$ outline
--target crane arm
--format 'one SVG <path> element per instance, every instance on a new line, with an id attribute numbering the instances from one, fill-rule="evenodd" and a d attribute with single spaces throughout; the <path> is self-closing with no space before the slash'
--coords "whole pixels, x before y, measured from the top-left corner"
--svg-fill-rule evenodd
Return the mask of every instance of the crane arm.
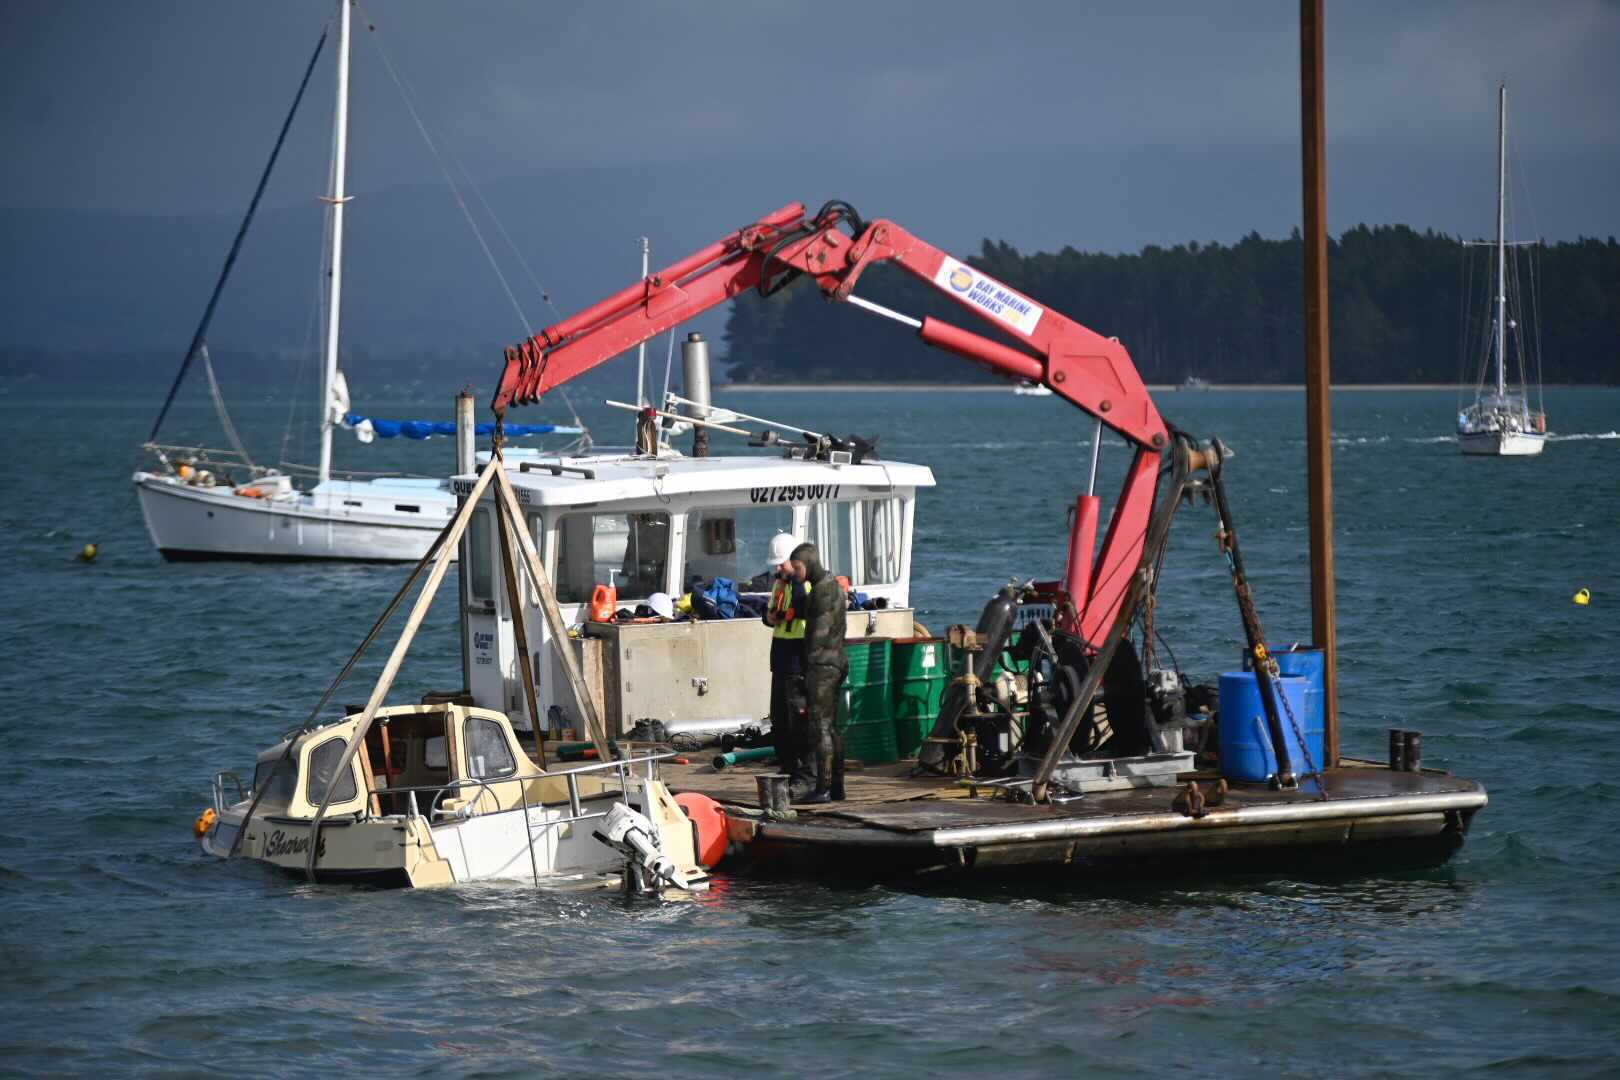
<path id="1" fill-rule="evenodd" d="M 1081 496 L 1071 539 L 1065 587 L 1076 609 L 1070 625 L 1088 641 L 1100 641 L 1118 612 L 1139 562 L 1156 491 L 1160 454 L 1168 442 L 1168 432 L 1124 346 L 1071 320 L 925 242 L 890 220 L 865 221 L 847 204 L 831 202 L 812 218 L 798 202 L 784 207 L 511 348 L 491 407 L 499 417 L 509 405 L 525 405 L 603 362 L 747 290 L 775 291 L 791 276 L 810 275 L 828 299 L 848 301 L 862 273 L 873 264 L 890 261 L 981 318 L 1015 343 L 1005 344 L 936 318 L 897 317 L 915 327 L 922 340 L 1002 375 L 1041 384 L 1125 438 L 1136 451 L 1095 566 L 1089 558 L 1098 514 L 1094 496 Z"/>

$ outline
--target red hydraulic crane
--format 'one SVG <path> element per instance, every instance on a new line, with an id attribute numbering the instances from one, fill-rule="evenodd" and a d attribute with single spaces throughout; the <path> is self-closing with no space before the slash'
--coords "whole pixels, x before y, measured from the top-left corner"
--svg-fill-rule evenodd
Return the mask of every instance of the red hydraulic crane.
<path id="1" fill-rule="evenodd" d="M 1060 621 L 1096 646 L 1118 616 L 1142 553 L 1155 500 L 1161 455 L 1168 444 L 1167 430 L 1124 346 L 1071 320 L 951 256 L 888 220 L 864 221 L 851 206 L 835 200 L 811 218 L 797 202 L 784 207 L 507 350 L 506 363 L 492 406 L 498 419 L 509 405 L 527 404 L 612 357 L 752 288 L 768 294 L 800 275 L 810 275 L 828 299 L 851 302 L 913 326 L 922 340 L 1007 377 L 1042 384 L 1126 439 L 1135 453 L 1098 557 L 1093 560 L 1100 501 L 1091 493 L 1078 496 L 1063 587 L 1073 608 Z M 918 321 L 853 296 L 855 285 L 867 266 L 892 261 L 984 320 L 1018 344 L 1007 345 L 929 316 Z"/>

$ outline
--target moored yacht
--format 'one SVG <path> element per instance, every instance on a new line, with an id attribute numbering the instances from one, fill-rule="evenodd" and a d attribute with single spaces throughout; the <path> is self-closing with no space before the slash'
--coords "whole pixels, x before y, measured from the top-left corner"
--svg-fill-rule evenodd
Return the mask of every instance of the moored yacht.
<path id="1" fill-rule="evenodd" d="M 350 479 L 333 475 L 333 431 L 352 427 L 362 442 L 399 435 L 419 439 L 453 432 L 454 424 L 377 420 L 351 413 L 348 383 L 338 367 L 342 300 L 345 187 L 347 157 L 351 0 L 340 0 L 336 7 L 336 89 L 328 194 L 321 197 L 326 209 L 324 266 L 325 318 L 319 405 L 319 466 L 261 467 L 249 455 L 229 418 L 208 351 L 206 333 L 326 38 L 324 31 L 178 373 L 144 447 L 153 462 L 134 473 L 133 480 L 147 529 L 159 552 L 170 561 L 203 559 L 409 561 L 420 559 L 456 508 L 445 480 L 429 476 L 374 476 Z M 194 362 L 200 361 L 229 449 L 163 445 L 156 440 L 181 384 Z M 582 427 L 542 424 L 507 430 L 507 435 L 583 434 Z M 300 490 L 293 474 L 315 483 Z"/>
<path id="2" fill-rule="evenodd" d="M 1506 238 L 1506 86 L 1499 87 L 1498 195 L 1489 347 L 1482 362 L 1473 403 L 1458 413 L 1458 445 L 1464 455 L 1529 456 L 1541 454 L 1546 440 L 1546 419 L 1544 410 L 1529 407 L 1529 367 L 1526 340 L 1518 313 L 1523 309 L 1517 277 L 1509 271 L 1508 249 L 1527 245 L 1510 243 Z M 1515 352 L 1518 363 L 1518 388 L 1510 387 L 1507 372 L 1509 351 Z M 1494 374 L 1494 386 L 1486 386 L 1487 373 Z M 1508 292 L 1514 292 L 1511 305 Z"/>

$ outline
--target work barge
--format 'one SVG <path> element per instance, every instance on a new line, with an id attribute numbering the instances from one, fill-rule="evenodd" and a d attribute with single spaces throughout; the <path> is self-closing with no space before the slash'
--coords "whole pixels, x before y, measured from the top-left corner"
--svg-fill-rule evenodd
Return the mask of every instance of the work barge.
<path id="1" fill-rule="evenodd" d="M 754 807 L 761 767 L 715 770 L 710 765 L 664 766 L 663 776 L 673 791 L 701 793 L 724 807 L 731 858 L 766 870 L 888 877 L 934 871 L 967 872 L 1038 866 L 1149 876 L 1174 876 L 1197 871 L 1356 869 L 1439 864 L 1462 845 L 1471 818 L 1487 801 L 1481 785 L 1437 770 L 1398 771 L 1380 762 L 1345 759 L 1299 790 L 1281 791 L 1264 784 L 1230 785 L 1222 802 L 1194 814 L 1184 798 L 1187 783 L 1219 783 L 1218 771 L 1179 773 L 1176 785 L 1091 794 L 1082 800 L 1035 805 L 1003 798 L 996 787 L 919 775 L 912 761 L 847 775 L 847 797 L 842 803 L 798 808 L 791 819 Z"/>
<path id="2" fill-rule="evenodd" d="M 544 882 L 612 871 L 641 892 L 705 888 L 710 869 L 875 876 L 1067 867 L 1105 881 L 1117 872 L 1427 863 L 1449 858 L 1488 799 L 1480 784 L 1421 766 L 1421 735 L 1392 731 L 1388 762 L 1344 758 L 1339 749 L 1333 646 L 1276 654 L 1266 642 L 1223 480 L 1227 448 L 1183 433 L 1162 419 L 1124 348 L 889 223 L 832 201 L 812 216 L 793 203 L 509 350 L 493 404 L 498 432 L 490 453 L 473 455 L 470 398 L 460 402 L 456 514 L 358 650 L 346 673 L 425 572 L 427 581 L 366 707 L 338 722 L 316 723 L 342 674 L 302 730 L 261 755 L 252 790 L 227 801 L 222 778 L 198 837 L 214 855 L 246 854 L 319 879 L 376 876 L 426 885 L 490 878 Z M 1061 577 L 1011 581 L 993 594 L 977 623 L 933 635 L 917 622 L 910 597 L 919 494 L 935 485 L 930 469 L 882 458 L 873 438 L 842 437 L 716 407 L 709 393 L 707 344 L 695 333 L 683 345 L 686 394 L 634 405 L 634 447 L 554 457 L 509 451 L 498 434 L 507 411 L 753 287 L 768 293 L 795 277 L 811 278 L 827 297 L 912 326 L 924 341 L 1010 378 L 1042 385 L 1092 418 L 1088 478 L 1073 502 Z M 850 653 L 911 649 L 940 693 L 921 711 L 901 693 L 858 695 L 853 668 L 846 689 L 847 774 L 831 802 L 791 806 L 783 778 L 760 760 L 791 725 L 770 714 L 769 627 L 745 611 L 770 588 L 765 550 L 781 534 L 816 544 L 846 591 Z M 1212 510 L 1247 668 L 1199 679 L 1158 658 L 1157 591 L 1170 526 L 1180 511 Z M 457 563 L 463 686 L 409 706 L 383 707 L 411 639 L 451 563 Z M 1016 343 L 1010 346 L 931 317 L 916 319 L 853 296 L 862 269 L 885 260 L 914 275 Z M 333 865 L 323 832 L 393 829 L 410 838 L 418 872 L 352 845 L 356 865 Z M 1105 528 L 1095 478 L 1104 428 L 1125 439 L 1131 458 Z M 749 452 L 711 456 L 710 434 L 746 436 Z M 691 598 L 694 618 L 671 618 L 670 597 Z M 688 453 L 671 444 L 676 424 L 693 431 Z M 413 748 L 394 761 L 391 723 Z M 713 740 L 745 752 L 710 762 Z M 862 724 L 884 737 L 855 741 Z M 270 818 L 257 809 L 285 794 Z"/>

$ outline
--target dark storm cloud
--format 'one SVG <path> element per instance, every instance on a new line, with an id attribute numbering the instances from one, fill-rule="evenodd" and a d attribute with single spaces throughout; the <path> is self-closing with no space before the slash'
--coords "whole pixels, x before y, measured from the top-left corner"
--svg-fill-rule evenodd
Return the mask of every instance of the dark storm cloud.
<path id="1" fill-rule="evenodd" d="M 613 235 L 633 227 L 681 232 L 671 213 L 697 214 L 700 234 L 790 199 L 846 195 L 965 245 L 988 233 L 1027 246 L 1135 247 L 1143 243 L 1283 232 L 1298 219 L 1297 7 L 1291 3 L 1206 4 L 924 3 L 395 3 L 377 0 L 361 11 L 418 94 L 424 113 L 478 179 L 574 176 L 620 167 L 654 175 Z M 1362 219 L 1476 232 L 1487 226 L 1496 82 L 1510 83 L 1515 134 L 1540 231 L 1555 236 L 1614 232 L 1620 174 L 1620 7 L 1591 0 L 1531 7 L 1516 3 L 1329 4 L 1327 35 L 1330 209 L 1335 228 Z M 286 3 L 10 3 L 3 8 L 3 129 L 10 151 L 0 166 L 0 204 L 174 214 L 240 207 L 330 4 L 302 0 Z M 371 40 L 356 40 L 352 187 L 363 192 L 438 180 Z M 320 172 L 330 76 L 324 69 L 271 201 L 302 203 Z"/>

